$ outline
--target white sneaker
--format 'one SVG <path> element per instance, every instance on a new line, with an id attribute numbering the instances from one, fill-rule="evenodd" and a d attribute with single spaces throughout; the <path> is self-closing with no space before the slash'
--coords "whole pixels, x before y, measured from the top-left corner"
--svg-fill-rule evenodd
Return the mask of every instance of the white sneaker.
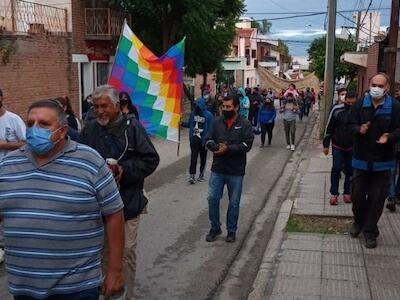
<path id="1" fill-rule="evenodd" d="M 290 150 L 293 151 L 295 150 L 295 145 L 292 144 L 290 147 Z"/>
<path id="2" fill-rule="evenodd" d="M 1 247 L 0 250 L 0 264 L 4 262 L 5 258 L 5 253 L 3 249 Z"/>
<path id="3" fill-rule="evenodd" d="M 289 146 L 288 144 L 286 147 L 287 150 L 290 150 L 291 148 L 290 144 Z"/>

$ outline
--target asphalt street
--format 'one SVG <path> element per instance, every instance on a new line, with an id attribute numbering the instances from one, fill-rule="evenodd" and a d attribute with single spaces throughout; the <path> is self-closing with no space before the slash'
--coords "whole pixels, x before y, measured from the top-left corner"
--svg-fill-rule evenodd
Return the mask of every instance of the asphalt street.
<path id="1" fill-rule="evenodd" d="M 207 200 L 208 182 L 198 183 L 194 185 L 188 185 L 189 150 L 187 141 L 181 144 L 181 157 L 176 157 L 176 147 L 162 142 L 155 143 L 161 157 L 160 169 L 147 180 L 146 187 L 150 197 L 150 201 L 147 214 L 142 215 L 140 223 L 137 259 L 137 299 L 221 299 L 220 285 L 228 278 L 231 267 L 240 256 L 242 249 L 247 246 L 247 250 L 240 269 L 237 275 L 241 278 L 234 291 L 235 299 L 242 299 L 246 298 L 255 277 L 273 225 L 281 203 L 271 205 L 269 221 L 263 224 L 256 234 L 256 238 L 251 245 L 246 245 L 246 239 L 254 229 L 254 222 L 262 209 L 266 206 L 268 195 L 282 174 L 286 165 L 299 152 L 286 151 L 283 130 L 283 120 L 277 119 L 271 147 L 259 148 L 261 138 L 257 135 L 253 147 L 249 153 L 240 213 L 239 226 L 236 243 L 230 244 L 225 242 L 225 220 L 227 205 L 226 195 L 221 204 L 221 221 L 224 233 L 215 243 L 206 243 L 205 238 L 209 228 Z M 3 264 L 0 270 L 0 299 L 5 300 L 11 299 L 7 291 L 7 281 Z M 297 138 L 302 139 L 308 120 L 302 123 L 297 122 Z M 208 179 L 211 162 L 211 154 L 209 157 L 206 174 Z"/>

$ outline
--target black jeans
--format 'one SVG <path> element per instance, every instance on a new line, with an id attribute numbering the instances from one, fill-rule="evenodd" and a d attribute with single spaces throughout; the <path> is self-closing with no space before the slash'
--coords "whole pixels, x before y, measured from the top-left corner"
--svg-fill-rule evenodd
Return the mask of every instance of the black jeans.
<path id="1" fill-rule="evenodd" d="M 311 103 L 307 104 L 305 104 L 304 111 L 304 115 L 308 117 L 310 112 L 311 107 Z"/>
<path id="2" fill-rule="evenodd" d="M 201 175 L 204 172 L 206 164 L 207 156 L 207 150 L 205 146 L 203 146 L 201 140 L 197 139 L 194 139 L 192 143 L 190 144 L 191 150 L 191 162 L 189 170 L 190 175 L 195 175 L 196 173 L 198 157 L 200 154 L 200 171 Z"/>
<path id="3" fill-rule="evenodd" d="M 351 177 L 353 173 L 352 162 L 352 151 L 346 151 L 332 147 L 333 163 L 331 174 L 331 186 L 330 191 L 331 195 L 339 195 L 339 183 L 342 170 L 345 175 L 344 186 L 344 190 L 343 195 L 350 195 L 351 185 Z"/>
<path id="4" fill-rule="evenodd" d="M 388 196 L 389 190 L 391 171 L 374 172 L 370 171 L 354 170 L 354 174 L 352 178 L 352 195 L 354 222 L 361 228 L 364 233 L 364 236 L 370 238 L 376 238 L 379 234 L 378 226 L 377 225 L 383 210 L 386 197 Z"/>
<path id="5" fill-rule="evenodd" d="M 261 123 L 261 142 L 263 146 L 265 143 L 266 134 L 268 134 L 268 144 L 270 145 L 272 140 L 272 136 L 275 123 L 274 122 L 272 123 Z"/>

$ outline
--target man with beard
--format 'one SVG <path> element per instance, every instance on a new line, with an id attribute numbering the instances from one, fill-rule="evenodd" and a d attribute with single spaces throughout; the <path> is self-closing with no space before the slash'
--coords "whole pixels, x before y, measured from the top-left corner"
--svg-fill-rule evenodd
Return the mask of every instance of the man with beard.
<path id="1" fill-rule="evenodd" d="M 239 214 L 239 209 L 246 164 L 246 157 L 252 146 L 254 138 L 251 124 L 246 118 L 239 115 L 240 101 L 238 96 L 229 96 L 224 98 L 222 106 L 222 112 L 223 116 L 218 118 L 212 123 L 206 147 L 214 153 L 211 176 L 209 182 L 209 194 L 208 199 L 211 228 L 209 233 L 206 237 L 206 242 L 213 242 L 222 233 L 221 228 L 219 208 L 225 185 L 227 186 L 229 198 L 229 205 L 227 215 L 227 233 L 226 241 L 231 243 L 235 241 Z"/>

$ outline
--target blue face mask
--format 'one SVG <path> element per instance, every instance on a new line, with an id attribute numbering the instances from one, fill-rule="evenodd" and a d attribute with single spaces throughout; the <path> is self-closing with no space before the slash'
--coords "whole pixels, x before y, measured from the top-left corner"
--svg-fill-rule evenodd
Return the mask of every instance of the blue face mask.
<path id="1" fill-rule="evenodd" d="M 29 149 L 31 151 L 34 153 L 39 155 L 44 154 L 48 152 L 54 148 L 54 146 L 58 141 L 55 144 L 51 139 L 52 134 L 62 128 L 60 128 L 53 132 L 49 129 L 33 126 L 26 129 L 26 142 Z"/>

